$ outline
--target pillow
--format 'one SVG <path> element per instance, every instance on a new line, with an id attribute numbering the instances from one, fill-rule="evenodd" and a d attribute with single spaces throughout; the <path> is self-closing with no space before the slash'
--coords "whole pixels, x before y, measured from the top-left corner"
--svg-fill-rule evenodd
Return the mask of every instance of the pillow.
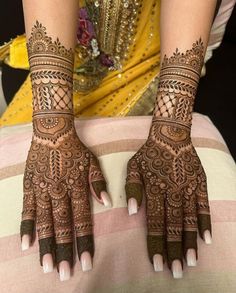
<path id="1" fill-rule="evenodd" d="M 222 0 L 222 1 L 217 14 L 214 20 L 210 33 L 208 45 L 205 56 L 205 63 L 212 57 L 213 53 L 213 51 L 219 47 L 223 39 L 224 34 L 225 32 L 226 26 L 231 15 L 236 2 L 236 0 Z M 204 76 L 206 73 L 206 69 L 205 64 L 202 69 L 202 71 L 201 75 Z"/>
<path id="2" fill-rule="evenodd" d="M 44 274 L 42 268 L 39 263 L 38 240 L 26 251 L 21 251 L 19 230 L 23 197 L 23 175 L 26 157 L 30 146 L 32 131 L 31 123 L 1 128 L 0 177 L 1 200 L 0 211 L 0 261 L 1 293 L 49 293 L 71 292 L 100 293 L 106 292 L 119 293 L 160 292 L 203 293 L 231 293 L 236 292 L 236 251 L 235 247 L 236 239 L 236 168 L 233 160 L 222 137 L 209 119 L 205 116 L 195 113 L 193 117 L 192 138 L 207 175 L 208 189 L 212 219 L 213 239 L 212 245 L 206 245 L 198 235 L 198 247 L 199 259 L 196 267 L 188 267 L 185 263 L 183 279 L 175 280 L 165 263 L 163 272 L 156 273 L 149 261 L 146 246 L 145 201 L 137 215 L 128 216 L 124 187 L 126 175 L 126 166 L 129 159 L 143 144 L 148 135 L 152 116 L 134 116 L 119 118 L 76 119 L 75 123 L 77 131 L 81 139 L 98 157 L 107 182 L 108 191 L 112 199 L 113 206 L 109 209 L 98 204 L 95 200 L 91 198 L 94 223 L 95 247 L 95 256 L 93 262 L 93 270 L 86 273 L 82 272 L 77 256 L 73 275 L 68 282 L 60 282 L 56 268 L 51 274 Z"/>

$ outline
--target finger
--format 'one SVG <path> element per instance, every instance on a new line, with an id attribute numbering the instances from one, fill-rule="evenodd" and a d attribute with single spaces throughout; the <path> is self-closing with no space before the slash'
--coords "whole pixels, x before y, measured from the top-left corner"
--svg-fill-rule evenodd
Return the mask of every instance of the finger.
<path id="1" fill-rule="evenodd" d="M 43 269 L 44 273 L 49 273 L 53 271 L 53 258 L 51 253 L 46 253 L 48 254 L 44 254 L 42 262 L 43 262 Z"/>
<path id="2" fill-rule="evenodd" d="M 198 227 L 200 236 L 204 241 L 204 231 L 208 230 L 211 234 L 212 233 L 211 222 L 210 210 L 208 198 L 207 189 L 207 183 L 205 174 L 202 168 L 202 172 L 198 177 L 198 183 L 196 191 L 197 199 L 197 207 Z"/>
<path id="3" fill-rule="evenodd" d="M 179 260 L 183 270 L 183 248 L 182 243 L 183 221 L 183 215 L 182 198 L 182 194 L 180 190 L 175 192 L 169 191 L 166 198 L 165 205 L 166 216 L 165 214 L 166 222 L 166 231 L 167 247 L 167 251 L 168 265 L 169 269 L 172 269 L 172 262 L 175 260 Z M 179 269 L 179 264 L 178 267 Z M 174 275 L 174 270 L 173 273 Z"/>
<path id="4" fill-rule="evenodd" d="M 164 244 L 164 236 L 152 235 L 147 235 L 147 243 L 148 253 L 150 261 L 153 265 L 156 272 L 161 271 L 163 271 L 163 263 L 165 262 L 166 256 Z"/>
<path id="5" fill-rule="evenodd" d="M 47 237 L 45 238 L 39 239 L 39 243 L 40 261 L 40 265 L 43 266 L 43 271 L 45 272 L 49 272 L 51 271 L 51 267 L 55 262 L 55 240 L 53 236 L 49 237 Z M 44 258 L 44 256 L 49 256 L 49 258 Z M 41 233 L 42 232 L 38 232 L 39 236 Z M 51 265 L 51 260 L 49 259 L 52 259 L 52 263 Z"/>
<path id="6" fill-rule="evenodd" d="M 77 248 L 79 259 L 80 260 L 82 269 L 84 272 L 89 270 L 92 269 L 92 258 L 94 255 L 94 239 L 92 234 L 88 235 L 78 236 L 77 239 Z"/>
<path id="7" fill-rule="evenodd" d="M 197 254 L 198 249 L 197 244 L 197 217 L 196 194 L 196 181 L 192 181 L 183 191 L 183 213 L 184 221 L 183 219 L 184 227 L 183 238 L 184 256 L 189 266 L 196 266 L 196 262 L 198 257 L 198 252 Z"/>
<path id="8" fill-rule="evenodd" d="M 102 203 L 107 207 L 111 207 L 111 201 L 109 196 L 107 192 L 106 182 L 102 172 L 101 169 L 98 159 L 93 155 L 91 155 L 90 160 L 89 179 L 89 183 L 91 192 L 98 202 Z"/>
<path id="9" fill-rule="evenodd" d="M 156 272 L 163 271 L 163 256 L 160 254 L 155 254 L 153 258 L 153 261 L 154 269 Z"/>
<path id="10" fill-rule="evenodd" d="M 112 205 L 110 197 L 108 193 L 104 191 L 101 191 L 100 195 L 101 193 L 101 198 L 103 202 L 103 204 L 107 207 L 111 207 Z"/>
<path id="11" fill-rule="evenodd" d="M 22 236 L 21 246 L 22 250 L 23 251 L 29 249 L 30 244 L 31 240 L 31 236 L 26 234 Z"/>
<path id="12" fill-rule="evenodd" d="M 209 230 L 205 230 L 204 233 L 204 239 L 206 244 L 211 244 L 212 243 L 212 239 L 211 234 Z"/>
<path id="13" fill-rule="evenodd" d="M 146 173 L 144 183 L 145 181 L 145 192 L 147 200 L 146 208 L 147 224 L 147 229 L 148 233 L 147 238 L 147 246 L 148 250 L 149 258 L 151 262 L 154 266 L 154 271 L 163 271 L 163 261 L 164 263 L 166 258 L 165 243 L 164 218 L 165 217 L 164 208 L 164 197 L 160 188 L 160 185 L 155 185 L 155 180 L 151 183 L 150 178 L 146 178 L 147 174 Z"/>
<path id="14" fill-rule="evenodd" d="M 44 255 L 49 254 L 51 255 L 54 263 L 55 259 L 55 242 L 53 224 L 51 201 L 51 200 L 46 187 L 42 188 L 43 184 L 40 180 L 36 179 L 34 188 L 35 192 L 35 195 L 37 199 L 37 206 L 36 210 L 37 216 L 36 225 L 38 237 L 39 245 L 40 261 L 41 267 L 42 265 L 47 272 L 47 264 L 43 264 L 43 259 Z M 41 183 L 41 188 L 40 186 Z"/>
<path id="15" fill-rule="evenodd" d="M 91 212 L 89 200 L 89 187 L 87 182 L 85 176 L 78 185 L 73 187 L 73 189 L 71 192 L 71 198 L 72 212 L 74 225 L 76 236 L 78 256 L 81 262 L 82 270 L 86 271 L 92 268 L 92 258 L 94 255 L 94 241 L 92 232 L 93 228 L 91 217 Z"/>
<path id="16" fill-rule="evenodd" d="M 135 157 L 133 157 L 128 161 L 127 168 L 127 174 L 125 188 L 128 207 L 129 213 L 130 215 L 136 213 L 139 207 L 141 206 L 143 194 L 143 184 L 141 175 L 139 171 L 138 165 L 135 159 Z"/>
<path id="17" fill-rule="evenodd" d="M 92 260 L 91 255 L 88 251 L 84 251 L 81 255 L 81 265 L 82 269 L 84 272 L 88 271 L 92 269 Z"/>
<path id="18" fill-rule="evenodd" d="M 61 261 L 59 264 L 59 270 L 60 280 L 62 281 L 66 281 L 70 279 L 70 265 L 68 261 Z"/>
<path id="19" fill-rule="evenodd" d="M 59 273 L 59 263 L 62 261 L 67 261 L 72 269 L 73 265 L 73 242 L 72 217 L 71 202 L 66 184 L 62 182 L 57 182 L 49 187 L 49 191 L 52 203 L 52 211 L 54 227 L 55 238 L 56 246 L 56 259 L 57 269 Z"/>
<path id="20" fill-rule="evenodd" d="M 184 231 L 183 236 L 184 255 L 185 258 L 188 266 L 196 266 L 196 262 L 198 258 L 197 238 L 197 232 L 193 231 Z"/>
<path id="21" fill-rule="evenodd" d="M 136 214 L 138 210 L 138 204 L 136 199 L 132 197 L 130 199 L 129 197 L 128 204 L 128 209 L 129 215 Z"/>
<path id="22" fill-rule="evenodd" d="M 182 264 L 180 260 L 176 259 L 172 262 L 172 266 L 171 269 L 173 273 L 173 277 L 176 279 L 179 279 L 183 277 L 183 275 Z"/>
<path id="23" fill-rule="evenodd" d="M 73 242 L 70 242 L 66 243 L 56 243 L 56 257 L 57 271 L 60 275 L 61 278 L 62 274 L 70 275 L 70 269 L 72 269 L 74 260 L 73 257 Z M 65 273 L 61 271 L 63 269 L 64 271 L 64 266 L 61 267 L 60 265 L 63 261 L 64 264 L 66 264 L 66 268 L 68 268 L 68 273 Z"/>
<path id="24" fill-rule="evenodd" d="M 35 223 L 36 211 L 36 205 L 34 192 L 33 188 L 32 177 L 33 177 L 32 172 L 31 173 L 27 166 L 26 169 L 24 173 L 23 184 L 23 193 L 24 191 L 23 202 L 22 217 L 21 221 L 20 230 L 21 241 L 24 235 L 28 235 L 30 237 L 24 237 L 24 244 L 22 244 L 24 249 L 27 249 L 33 239 Z M 28 240 L 30 242 L 27 244 Z"/>
<path id="25" fill-rule="evenodd" d="M 186 255 L 187 265 L 190 266 L 196 266 L 197 262 L 196 250 L 194 249 L 188 249 Z"/>
<path id="26" fill-rule="evenodd" d="M 21 223 L 20 229 L 21 241 L 23 247 L 23 238 L 23 237 L 29 241 L 29 246 L 33 238 L 34 233 L 35 221 L 33 220 L 22 220 Z M 25 240 L 24 241 L 24 245 L 25 249 L 27 249 L 26 247 L 27 245 Z M 29 236 L 26 238 L 24 236 Z"/>

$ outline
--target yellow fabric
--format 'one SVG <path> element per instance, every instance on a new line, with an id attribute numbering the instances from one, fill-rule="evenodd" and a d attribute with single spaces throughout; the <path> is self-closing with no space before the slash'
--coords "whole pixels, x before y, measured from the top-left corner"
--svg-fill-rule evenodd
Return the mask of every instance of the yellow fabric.
<path id="1" fill-rule="evenodd" d="M 10 52 L 8 64 L 9 65 L 12 67 L 16 68 L 29 69 L 29 64 L 28 60 L 26 43 L 25 39 L 25 35 L 21 35 L 21 36 L 16 37 L 13 41 L 10 46 Z"/>
<path id="2" fill-rule="evenodd" d="M 126 116 L 132 108 L 139 100 L 153 79 L 158 75 L 160 68 L 160 37 L 159 29 L 160 1 L 154 0 L 143 0 L 143 7 L 139 16 L 140 20 L 138 23 L 137 32 L 129 49 L 127 59 L 123 62 L 123 66 L 122 70 L 110 71 L 97 88 L 87 93 L 79 93 L 74 91 L 73 99 L 74 107 L 74 112 L 76 117 L 92 117 Z M 0 125 L 10 125 L 32 121 L 32 95 L 30 78 L 28 77 L 15 95 L 12 101 L 0 119 Z M 24 35 L 16 38 L 10 46 L 10 55 L 7 63 L 14 68 L 29 68 L 26 47 L 26 40 Z M 78 67 L 80 60 L 76 51 L 75 56 L 75 67 Z M 78 76 L 74 74 L 74 80 Z"/>

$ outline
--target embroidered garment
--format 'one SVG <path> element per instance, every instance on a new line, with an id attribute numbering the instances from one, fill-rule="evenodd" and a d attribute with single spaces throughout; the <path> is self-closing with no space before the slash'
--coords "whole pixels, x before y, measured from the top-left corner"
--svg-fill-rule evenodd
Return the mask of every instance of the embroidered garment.
<path id="1" fill-rule="evenodd" d="M 149 1 L 145 0 L 126 0 L 118 1 L 104 0 L 96 1 L 89 0 L 80 2 L 80 7 L 78 33 L 78 44 L 76 48 L 73 87 L 74 112 L 76 117 L 88 117 L 93 116 L 101 117 L 135 115 L 148 113 L 153 110 L 157 84 L 156 79 L 160 69 L 160 46 L 159 31 L 160 1 L 154 0 Z M 29 75 L 14 97 L 12 102 L 1 118 L 1 125 L 15 124 L 32 121 L 32 95 Z M 12 67 L 29 69 L 28 61 L 24 34 L 13 40 L 10 46 L 10 55 L 7 62 Z"/>

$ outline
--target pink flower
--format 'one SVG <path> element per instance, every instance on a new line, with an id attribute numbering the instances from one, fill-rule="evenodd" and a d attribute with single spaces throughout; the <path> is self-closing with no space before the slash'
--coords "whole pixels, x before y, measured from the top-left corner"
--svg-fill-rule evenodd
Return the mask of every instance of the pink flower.
<path id="1" fill-rule="evenodd" d="M 94 28 L 92 23 L 89 19 L 88 14 L 86 8 L 82 8 L 80 9 L 79 18 L 79 25 L 77 33 L 77 37 L 80 44 L 86 47 L 89 47 L 92 38 L 96 38 Z"/>

